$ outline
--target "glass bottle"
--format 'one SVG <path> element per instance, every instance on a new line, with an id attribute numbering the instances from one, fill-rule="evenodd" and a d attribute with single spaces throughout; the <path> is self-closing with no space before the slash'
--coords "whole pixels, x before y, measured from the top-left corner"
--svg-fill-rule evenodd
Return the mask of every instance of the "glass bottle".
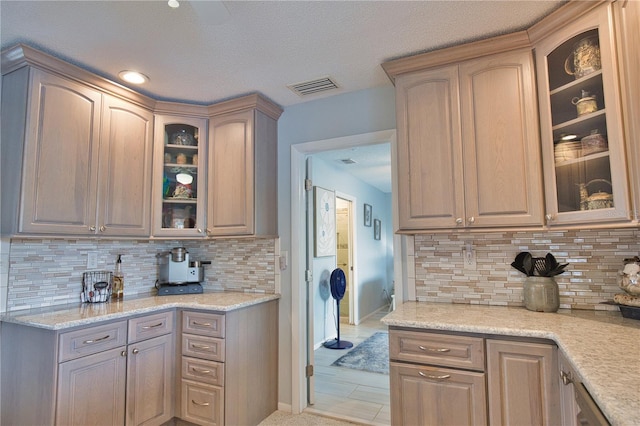
<path id="1" fill-rule="evenodd" d="M 113 275 L 112 298 L 115 299 L 123 299 L 124 283 L 124 279 L 121 267 L 121 256 L 122 255 L 118 254 L 114 272 Z"/>

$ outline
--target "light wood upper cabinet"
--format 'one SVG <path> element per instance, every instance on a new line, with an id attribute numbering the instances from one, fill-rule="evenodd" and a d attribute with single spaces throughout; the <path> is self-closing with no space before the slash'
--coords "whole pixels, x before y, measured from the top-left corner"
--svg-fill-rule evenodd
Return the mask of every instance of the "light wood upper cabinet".
<path id="1" fill-rule="evenodd" d="M 98 232 L 103 235 L 119 235 L 148 236 L 150 232 L 152 144 L 153 132 L 153 115 L 150 111 L 105 94 L 103 98 L 102 131 L 100 154 L 97 204 L 98 208 Z"/>
<path id="2" fill-rule="evenodd" d="M 532 53 L 527 49 L 464 61 L 458 64 L 400 75 L 396 79 L 398 138 L 400 230 L 406 231 L 437 228 L 527 226 L 542 224 L 542 183 Z"/>
<path id="3" fill-rule="evenodd" d="M 487 227 L 539 225 L 543 223 L 542 202 L 543 198 L 535 83 L 532 52 L 528 49 L 520 51 L 481 58 L 460 64 L 460 73 L 465 194 L 466 220 L 467 225 Z"/>
<path id="4" fill-rule="evenodd" d="M 151 148 L 153 116 L 150 111 L 99 92 L 80 83 L 34 68 L 24 67 L 4 77 L 3 86 L 14 85 L 3 98 L 3 122 L 11 121 L 11 125 L 3 129 L 3 170 L 8 179 L 3 184 L 3 194 L 12 186 L 12 194 L 3 208 L 3 231 L 10 233 L 85 235 L 126 235 L 149 236 Z M 26 115 L 22 115 L 20 104 L 26 106 Z"/>
<path id="5" fill-rule="evenodd" d="M 3 145 L 10 142 L 14 149 L 20 151 L 24 146 L 24 159 L 7 166 L 16 174 L 22 177 L 22 189 L 18 213 L 18 231 L 28 233 L 91 234 L 96 230 L 96 206 L 102 94 L 81 84 L 32 68 L 29 77 L 27 97 L 22 99 L 3 99 L 3 116 L 9 105 L 14 102 L 27 103 L 28 112 L 24 126 L 24 139 L 6 140 L 3 134 Z M 29 69 L 21 69 L 16 73 L 28 73 Z M 3 87 L 8 86 L 5 80 Z M 3 176 L 6 171 L 3 167 Z"/>
<path id="6" fill-rule="evenodd" d="M 611 3 L 605 3 L 577 18 L 568 16 L 554 30 L 535 42 L 542 144 L 544 167 L 547 223 L 553 225 L 612 222 L 625 222 L 631 219 L 625 147 L 616 55 L 616 47 Z M 548 19 L 558 19 L 555 15 Z"/>
<path id="7" fill-rule="evenodd" d="M 458 70 L 456 66 L 418 72 L 401 76 L 396 79 L 396 103 L 397 113 L 399 197 L 400 229 L 407 230 L 434 227 L 456 227 L 456 219 L 464 216 L 464 192 L 459 100 Z"/>
<path id="8" fill-rule="evenodd" d="M 176 115 L 156 115 L 154 145 L 153 232 L 154 236 L 193 237 L 204 237 L 207 193 L 206 188 L 206 166 L 207 122 L 205 118 Z"/>
<path id="9" fill-rule="evenodd" d="M 640 1 L 622 0 L 613 4 L 617 38 L 616 43 L 618 48 L 617 55 L 619 61 L 621 94 L 623 105 L 623 118 L 628 160 L 629 179 L 631 183 L 631 188 L 634 195 L 631 216 L 635 217 L 636 221 L 640 221 L 640 79 L 638 75 L 640 68 L 640 30 Z"/>
<path id="10" fill-rule="evenodd" d="M 256 95 L 246 97 L 212 106 L 209 131 L 207 234 L 212 237 L 253 235 L 274 236 L 278 234 L 277 227 L 277 120 L 282 111 L 280 108 Z"/>

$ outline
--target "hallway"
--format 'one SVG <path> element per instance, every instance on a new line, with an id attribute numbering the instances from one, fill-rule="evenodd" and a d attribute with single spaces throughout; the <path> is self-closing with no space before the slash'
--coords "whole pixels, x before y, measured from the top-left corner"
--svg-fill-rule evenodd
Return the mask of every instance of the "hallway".
<path id="1" fill-rule="evenodd" d="M 386 426 L 390 424 L 389 380 L 388 375 L 332 366 L 331 365 L 335 360 L 346 354 L 350 350 L 331 350 L 321 346 L 315 352 L 315 405 L 307 407 L 306 412 L 315 412 L 333 416 L 337 416 L 355 422 L 365 424 Z M 340 327 L 341 340 L 349 340 L 356 346 L 378 331 L 387 331 L 387 327 L 379 321 L 388 313 L 384 308 L 356 326 L 341 322 Z"/>

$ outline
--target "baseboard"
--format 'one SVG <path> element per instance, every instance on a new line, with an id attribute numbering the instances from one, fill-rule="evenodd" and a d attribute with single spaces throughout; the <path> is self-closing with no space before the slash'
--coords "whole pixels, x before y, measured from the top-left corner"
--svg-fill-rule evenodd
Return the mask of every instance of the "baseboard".
<path id="1" fill-rule="evenodd" d="M 281 403 L 283 402 L 278 402 L 278 411 L 284 411 L 282 412 L 292 413 L 292 408 L 291 404 Z"/>
<path id="2" fill-rule="evenodd" d="M 383 310 L 387 310 L 388 312 L 389 306 L 388 304 L 387 304 L 380 307 L 374 311 L 363 317 L 359 319 L 357 323 L 355 324 L 357 325 L 362 322 L 363 322 L 372 316 Z"/>

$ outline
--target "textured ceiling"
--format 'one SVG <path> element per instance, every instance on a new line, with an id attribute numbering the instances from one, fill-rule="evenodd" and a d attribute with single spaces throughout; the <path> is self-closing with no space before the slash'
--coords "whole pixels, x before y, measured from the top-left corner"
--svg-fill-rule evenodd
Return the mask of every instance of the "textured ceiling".
<path id="1" fill-rule="evenodd" d="M 312 156 L 315 158 L 319 158 L 342 172 L 350 174 L 385 193 L 391 193 L 391 169 L 390 142 L 380 144 L 361 146 L 339 150 L 334 150 L 317 153 Z M 345 164 L 342 159 L 350 159 L 356 162 L 352 164 Z"/>
<path id="2" fill-rule="evenodd" d="M 563 1 L 489 1 L 485 0 L 467 1 L 193 1 L 180 0 L 180 8 L 170 9 L 165 1 L 15 1 L 1 0 L 0 5 L 0 32 L 2 49 L 23 42 L 115 80 L 118 72 L 125 69 L 136 69 L 148 75 L 152 81 L 139 90 L 158 99 L 210 103 L 252 92 L 260 92 L 284 107 L 309 100 L 372 87 L 391 84 L 379 64 L 387 60 L 526 28 L 556 8 Z M 302 98 L 290 91 L 287 85 L 324 76 L 332 76 L 340 86 L 338 90 Z"/>

